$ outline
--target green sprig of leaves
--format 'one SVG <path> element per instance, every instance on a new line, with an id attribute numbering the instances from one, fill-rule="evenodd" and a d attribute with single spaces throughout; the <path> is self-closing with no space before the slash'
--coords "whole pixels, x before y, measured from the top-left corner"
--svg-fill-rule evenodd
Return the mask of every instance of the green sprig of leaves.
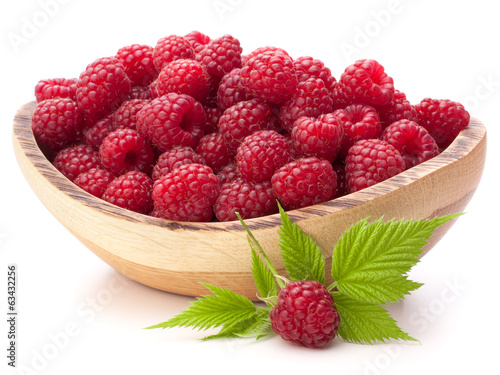
<path id="1" fill-rule="evenodd" d="M 331 275 L 334 281 L 328 288 L 334 298 L 334 304 L 341 318 L 338 335 L 348 342 L 367 343 L 384 342 L 390 340 L 416 340 L 401 330 L 383 306 L 401 300 L 424 284 L 408 280 L 408 272 L 418 263 L 424 247 L 435 229 L 461 214 L 454 214 L 427 220 L 392 220 L 385 222 L 381 218 L 369 224 L 367 217 L 353 225 L 342 235 L 333 249 Z M 248 240 L 252 256 L 251 270 L 258 292 L 266 307 L 258 306 L 247 298 L 230 290 L 203 283 L 212 293 L 198 298 L 185 310 L 167 321 L 147 328 L 191 327 L 200 330 L 221 327 L 219 333 L 204 338 L 209 339 L 224 337 L 263 337 L 273 333 L 269 316 L 269 312 L 278 299 L 279 288 L 284 288 L 283 278 L 278 274 L 258 242 L 243 220 L 238 216 L 248 235 Z M 307 233 L 292 221 L 284 210 L 279 206 L 281 222 L 279 230 L 279 243 L 284 266 L 290 281 L 313 280 L 325 284 L 325 260 L 323 252 Z"/>

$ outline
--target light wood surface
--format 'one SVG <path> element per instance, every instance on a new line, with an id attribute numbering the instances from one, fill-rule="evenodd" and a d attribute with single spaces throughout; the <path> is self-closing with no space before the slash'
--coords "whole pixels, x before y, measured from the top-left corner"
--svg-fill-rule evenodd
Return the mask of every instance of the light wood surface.
<path id="1" fill-rule="evenodd" d="M 256 289 L 250 272 L 251 254 L 245 232 L 239 222 L 186 223 L 163 220 L 139 214 L 116 207 L 90 195 L 65 178 L 45 157 L 38 147 L 31 131 L 30 122 L 36 103 L 32 101 L 20 107 L 14 119 L 13 130 L 14 149 L 19 166 L 31 187 L 43 204 L 70 232 L 99 257 L 120 273 L 136 281 L 154 288 L 185 295 L 196 296 L 207 293 L 207 289 L 198 283 L 203 282 L 227 288 L 256 300 Z M 333 247 L 342 233 L 358 220 L 368 217 L 374 220 L 382 216 L 387 219 L 429 218 L 463 211 L 472 197 L 480 181 L 486 157 L 486 129 L 478 119 L 472 119 L 469 127 L 463 131 L 451 145 L 438 156 L 377 185 L 322 204 L 288 212 L 290 218 L 315 240 L 323 251 L 328 265 L 331 261 Z M 279 214 L 262 218 L 245 220 L 279 272 L 284 274 L 278 243 Z M 435 232 L 424 250 L 429 251 L 440 239 L 457 219 L 453 219 Z"/>

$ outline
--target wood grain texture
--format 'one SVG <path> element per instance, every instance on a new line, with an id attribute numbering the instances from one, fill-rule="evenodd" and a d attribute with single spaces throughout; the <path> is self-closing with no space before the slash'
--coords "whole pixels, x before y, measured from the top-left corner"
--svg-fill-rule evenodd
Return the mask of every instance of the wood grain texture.
<path id="1" fill-rule="evenodd" d="M 256 300 L 256 290 L 250 271 L 251 255 L 245 233 L 239 222 L 186 223 L 163 220 L 125 210 L 96 198 L 76 186 L 55 169 L 38 147 L 31 130 L 31 115 L 37 103 L 31 102 L 20 107 L 13 122 L 13 144 L 18 164 L 31 187 L 41 201 L 56 218 L 87 247 L 120 273 L 136 281 L 154 288 L 185 295 L 198 296 L 208 291 L 198 282 L 204 282 L 231 289 Z M 330 264 L 333 247 L 342 233 L 358 220 L 368 217 L 374 220 L 382 216 L 387 219 L 429 218 L 463 211 L 472 197 L 480 181 L 486 157 L 486 129 L 478 119 L 471 119 L 469 127 L 460 133 L 456 140 L 438 156 L 377 185 L 321 204 L 289 212 L 289 217 L 316 241 Z M 279 214 L 261 218 L 245 220 L 279 271 L 284 273 L 278 243 Z M 454 223 L 456 219 L 437 229 L 425 250 L 429 251 Z"/>

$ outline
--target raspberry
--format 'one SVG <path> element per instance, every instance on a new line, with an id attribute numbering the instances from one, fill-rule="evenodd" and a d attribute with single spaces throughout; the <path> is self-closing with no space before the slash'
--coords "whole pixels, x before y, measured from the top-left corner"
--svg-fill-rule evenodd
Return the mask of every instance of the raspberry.
<path id="1" fill-rule="evenodd" d="M 233 70 L 233 69 L 241 67 L 241 55 L 242 49 L 239 40 L 228 34 L 210 41 L 196 56 L 196 60 L 205 66 L 209 74 L 218 81 L 226 74 Z"/>
<path id="2" fill-rule="evenodd" d="M 153 50 L 152 58 L 155 66 L 159 73 L 163 69 L 165 65 L 172 61 L 179 59 L 195 59 L 195 52 L 189 40 L 181 36 L 175 35 L 171 35 L 159 39 Z"/>
<path id="3" fill-rule="evenodd" d="M 353 104 L 341 109 L 334 111 L 333 114 L 339 118 L 342 123 L 344 131 L 344 138 L 342 142 L 340 153 L 341 157 L 345 158 L 351 146 L 361 139 L 372 139 L 379 138 L 382 132 L 380 121 L 377 111 L 372 106 L 361 104 Z"/>
<path id="4" fill-rule="evenodd" d="M 387 104 L 383 106 L 377 106 L 376 110 L 380 118 L 382 129 L 384 129 L 392 123 L 403 119 L 412 120 L 416 114 L 416 110 L 407 99 L 405 94 L 399 91 L 400 90 L 395 90 L 393 100 Z"/>
<path id="5" fill-rule="evenodd" d="M 200 155 L 195 152 L 191 147 L 187 146 L 174 146 L 173 148 L 163 153 L 159 156 L 157 161 L 153 169 L 152 174 L 153 182 L 160 178 L 166 175 L 182 165 L 194 163 L 201 164 L 206 164 L 205 159 Z"/>
<path id="6" fill-rule="evenodd" d="M 297 83 L 297 78 L 292 58 L 288 55 L 278 51 L 266 52 L 255 56 L 249 59 L 242 68 L 240 74 L 240 82 L 242 87 L 251 95 L 275 104 L 282 104 L 291 98 L 295 90 Z"/>
<path id="7" fill-rule="evenodd" d="M 254 57 L 261 54 L 269 52 L 279 52 L 289 56 L 288 52 L 281 48 L 272 46 L 263 46 L 265 47 L 261 47 L 257 48 L 246 55 L 244 59 L 242 59 L 242 64 L 244 64 L 249 60 Z"/>
<path id="8" fill-rule="evenodd" d="M 73 182 L 78 186 L 87 192 L 101 199 L 108 185 L 114 180 L 115 176 L 111 173 L 101 168 L 93 168 L 85 172 L 80 173 Z"/>
<path id="9" fill-rule="evenodd" d="M 44 100 L 38 103 L 32 115 L 31 122 L 31 128 L 36 139 L 40 142 L 44 144 L 52 150 L 58 151 L 72 143 L 76 138 L 83 124 L 83 114 L 74 101 L 68 98 L 56 98 Z"/>
<path id="10" fill-rule="evenodd" d="M 286 164 L 275 172 L 271 179 L 274 193 L 281 203 L 284 209 L 289 210 L 308 206 L 325 202 L 329 200 L 334 196 L 336 189 L 336 175 L 330 162 L 326 160 L 321 160 L 315 157 L 301 158 Z"/>
<path id="11" fill-rule="evenodd" d="M 104 167 L 113 173 L 118 176 L 132 170 L 147 173 L 149 172 L 154 161 L 154 153 L 149 141 L 135 130 L 126 128 L 114 130 L 105 137 L 99 149 L 99 155 L 101 163 Z"/>
<path id="12" fill-rule="evenodd" d="M 219 131 L 224 137 L 225 142 L 228 148 L 235 151 L 244 138 L 256 131 L 261 130 L 276 130 L 279 128 L 277 115 L 276 117 L 271 106 L 257 99 L 247 101 L 239 102 L 224 111 L 219 120 Z"/>
<path id="13" fill-rule="evenodd" d="M 149 102 L 148 100 L 134 99 L 124 101 L 121 105 L 113 114 L 113 121 L 115 129 L 121 129 L 125 128 L 136 129 L 136 117 L 137 113 L 143 106 Z"/>
<path id="14" fill-rule="evenodd" d="M 294 121 L 303 116 L 312 117 L 317 117 L 323 114 L 329 113 L 333 111 L 333 102 L 329 90 L 325 87 L 325 83 L 320 78 L 310 78 L 298 83 L 296 89 L 292 97 L 286 102 L 280 106 L 278 118 L 282 127 L 289 132 L 292 132 Z"/>
<path id="15" fill-rule="evenodd" d="M 73 181 L 79 174 L 87 171 L 93 168 L 96 168 L 101 166 L 98 153 L 90 146 L 82 144 L 71 146 L 58 152 L 53 162 L 54 167 L 57 169 L 70 180 Z"/>
<path id="16" fill-rule="evenodd" d="M 240 81 L 240 76 L 241 68 L 236 68 L 222 77 L 222 79 L 218 87 L 217 94 L 217 101 L 218 107 L 222 109 L 226 109 L 234 105 L 239 102 L 249 100 L 252 98 L 247 93 L 241 86 Z"/>
<path id="17" fill-rule="evenodd" d="M 415 105 L 416 113 L 414 120 L 421 126 L 427 129 L 427 130 L 435 140 L 439 147 L 443 149 L 449 146 L 461 130 L 465 129 L 468 125 L 470 120 L 470 114 L 467 112 L 462 104 L 446 99 L 438 99 L 424 98 L 419 104 Z"/>
<path id="18" fill-rule="evenodd" d="M 236 213 L 237 211 L 243 219 L 254 218 L 277 213 L 278 209 L 277 203 L 272 190 L 272 186 L 270 181 L 258 182 L 250 182 L 242 178 L 238 178 L 229 182 L 225 183 L 221 186 L 221 190 L 214 205 L 214 211 L 216 216 L 219 221 L 231 221 L 238 220 Z"/>
<path id="19" fill-rule="evenodd" d="M 158 80 L 156 78 L 149 86 L 149 94 L 152 99 L 158 98 L 160 96 L 157 89 Z"/>
<path id="20" fill-rule="evenodd" d="M 331 70 L 327 67 L 326 67 L 322 61 L 309 56 L 302 56 L 294 60 L 293 64 L 298 78 L 298 82 L 302 82 L 307 80 L 311 78 L 319 78 L 324 82 L 325 86 L 329 92 L 331 92 L 337 80 L 332 76 Z"/>
<path id="21" fill-rule="evenodd" d="M 160 96 L 172 92 L 180 94 L 186 94 L 191 96 L 198 101 L 203 103 L 207 100 L 207 96 L 210 88 L 210 77 L 204 66 L 195 60 L 183 59 L 179 59 L 165 65 L 159 74 L 157 84 L 157 91 Z"/>
<path id="22" fill-rule="evenodd" d="M 143 214 L 148 214 L 153 208 L 153 202 L 151 197 L 153 185 L 152 181 L 145 173 L 134 171 L 129 171 L 111 181 L 103 194 L 102 199 L 119 207 Z"/>
<path id="23" fill-rule="evenodd" d="M 357 103 L 361 103 L 373 105 L 383 105 L 387 104 L 393 99 L 394 93 L 394 88 L 393 79 L 386 74 L 383 66 L 376 61 L 371 59 L 362 59 L 347 67 L 340 77 L 334 89 L 334 94 L 338 105 L 347 105 Z"/>
<path id="24" fill-rule="evenodd" d="M 218 107 L 209 107 L 205 105 L 203 107 L 206 117 L 206 123 L 204 131 L 205 136 L 206 135 L 211 133 L 215 133 L 219 131 L 218 125 L 220 117 L 223 113 L 222 109 Z"/>
<path id="25" fill-rule="evenodd" d="M 241 177 L 242 177 L 240 172 L 237 167 L 237 163 L 236 162 L 232 162 L 227 165 L 220 170 L 217 174 L 221 187 L 223 183 L 229 182 Z"/>
<path id="26" fill-rule="evenodd" d="M 104 138 L 115 129 L 113 112 L 107 115 L 101 119 L 96 122 L 93 126 L 89 128 L 84 131 L 84 137 L 85 143 L 92 146 L 96 149 L 99 149 L 100 145 L 101 145 Z"/>
<path id="27" fill-rule="evenodd" d="M 212 207 L 215 202 L 220 189 L 219 183 L 218 179 L 209 167 L 201 164 L 193 163 L 181 166 L 158 180 L 154 183 L 153 196 L 155 209 L 163 217 L 167 219 L 179 221 L 210 221 L 213 215 Z"/>
<path id="28" fill-rule="evenodd" d="M 118 50 L 115 56 L 123 65 L 125 72 L 131 81 L 132 86 L 138 85 L 147 86 L 157 77 L 158 73 L 153 61 L 153 47 L 141 44 L 135 44 L 123 47 Z"/>
<path id="29" fill-rule="evenodd" d="M 200 32 L 195 30 L 188 33 L 188 34 L 184 35 L 184 38 L 188 40 L 191 44 L 194 50 L 195 54 L 197 54 L 211 41 L 210 37 Z"/>
<path id="30" fill-rule="evenodd" d="M 270 180 L 276 170 L 292 160 L 289 144 L 284 136 L 272 130 L 258 131 L 246 137 L 237 150 L 236 159 L 239 171 L 244 178 L 249 181 L 260 182 Z"/>
<path id="31" fill-rule="evenodd" d="M 337 177 L 337 181 L 336 192 L 333 198 L 337 198 L 348 194 L 349 192 L 346 179 L 345 165 L 343 163 L 337 162 L 333 164 L 332 163 L 332 167 L 335 172 Z"/>
<path id="32" fill-rule="evenodd" d="M 103 117 L 107 114 L 117 109 L 123 101 L 127 100 L 131 87 L 131 82 L 125 72 L 125 68 L 119 60 L 113 57 L 105 57 L 96 60 L 87 66 L 86 70 L 82 72 L 77 83 L 76 96 L 78 105 L 88 120 L 95 121 Z"/>
<path id="33" fill-rule="evenodd" d="M 132 86 L 129 95 L 129 99 L 138 99 L 147 100 L 151 99 L 150 88 L 149 86 L 144 86 L 138 85 L 136 86 Z"/>
<path id="34" fill-rule="evenodd" d="M 334 301 L 332 296 L 325 286 L 316 281 L 295 281 L 287 284 L 280 292 L 277 304 L 271 309 L 270 316 L 273 331 L 278 334 L 285 340 L 293 342 L 311 348 L 321 348 L 335 338 L 340 322 L 340 317 L 334 305 Z"/>
<path id="35" fill-rule="evenodd" d="M 321 159 L 325 159 L 331 162 L 335 159 L 338 153 L 344 136 L 344 132 L 341 121 L 334 114 L 330 113 L 321 115 L 317 118 L 311 117 L 300 117 L 295 121 L 291 135 L 293 147 L 299 155 L 305 157 L 310 156 L 314 156 Z"/>
<path id="36" fill-rule="evenodd" d="M 161 151 L 166 151 L 176 145 L 180 145 L 189 146 L 195 148 L 202 137 L 203 137 L 206 118 L 202 105 L 190 96 L 184 94 L 170 93 L 153 100 L 144 106 L 137 114 L 137 122 L 136 126 L 138 131 L 150 139 L 153 144 Z"/>
<path id="37" fill-rule="evenodd" d="M 202 156 L 208 166 L 217 174 L 221 169 L 234 160 L 235 153 L 226 147 L 223 135 L 219 133 L 212 133 L 204 136 L 200 141 L 196 149 L 197 153 Z"/>
<path id="38" fill-rule="evenodd" d="M 350 148 L 346 160 L 346 176 L 349 192 L 355 192 L 363 189 L 394 176 L 405 170 L 405 163 L 401 155 L 397 149 L 385 141 L 377 139 L 359 140 L 355 145 Z"/>
<path id="39" fill-rule="evenodd" d="M 396 148 L 401 154 L 407 169 L 412 167 L 438 155 L 440 151 L 435 141 L 425 128 L 412 121 L 403 119 L 393 123 L 386 128 L 382 134 L 381 139 L 387 142 Z"/>
<path id="40" fill-rule="evenodd" d="M 54 78 L 52 79 L 44 79 L 39 81 L 35 87 L 35 97 L 37 102 L 39 103 L 44 100 L 48 99 L 61 98 L 68 98 L 76 102 L 76 86 L 78 79 L 76 78 L 69 79 L 63 78 Z"/>

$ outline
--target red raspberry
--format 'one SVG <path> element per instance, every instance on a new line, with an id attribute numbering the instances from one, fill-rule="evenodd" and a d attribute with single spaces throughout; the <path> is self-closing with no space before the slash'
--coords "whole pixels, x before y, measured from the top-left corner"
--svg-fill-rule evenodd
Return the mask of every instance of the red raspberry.
<path id="1" fill-rule="evenodd" d="M 134 171 L 129 171 L 111 181 L 103 194 L 102 199 L 119 207 L 143 214 L 148 214 L 153 208 L 153 202 L 151 197 L 152 193 L 153 184 L 150 178 L 145 173 Z"/>
<path id="2" fill-rule="evenodd" d="M 223 113 L 223 109 L 222 109 L 218 107 L 209 107 L 205 105 L 203 107 L 206 117 L 206 123 L 205 127 L 204 132 L 205 135 L 218 132 L 219 130 L 218 124 L 220 118 Z"/>
<path id="3" fill-rule="evenodd" d="M 260 182 L 270 180 L 276 170 L 292 160 L 289 144 L 284 136 L 272 130 L 258 131 L 246 137 L 237 150 L 236 159 L 239 171 L 244 178 L 249 181 Z"/>
<path id="4" fill-rule="evenodd" d="M 361 104 L 353 104 L 341 109 L 334 111 L 333 114 L 338 117 L 341 122 L 344 129 L 344 137 L 340 152 L 341 157 L 345 158 L 351 146 L 361 139 L 372 139 L 379 138 L 382 132 L 379 116 L 376 110 L 372 106 Z"/>
<path id="5" fill-rule="evenodd" d="M 416 113 L 414 120 L 420 125 L 427 129 L 427 130 L 435 140 L 439 147 L 443 149 L 449 146 L 461 130 L 465 129 L 468 125 L 470 120 L 470 114 L 467 112 L 462 104 L 446 99 L 438 99 L 424 98 L 419 104 L 415 105 Z"/>
<path id="6" fill-rule="evenodd" d="M 319 78 L 324 82 L 325 86 L 330 93 L 333 90 L 336 80 L 333 76 L 330 69 L 324 65 L 322 61 L 309 56 L 302 56 L 294 60 L 294 67 L 298 78 L 298 82 L 302 82 L 307 80 L 311 78 Z"/>
<path id="7" fill-rule="evenodd" d="M 266 52 L 255 56 L 249 59 L 242 68 L 240 74 L 240 82 L 242 87 L 251 95 L 275 104 L 282 104 L 291 98 L 295 90 L 297 83 L 297 78 L 292 58 L 288 55 L 278 51 Z"/>
<path id="8" fill-rule="evenodd" d="M 237 167 L 237 162 L 233 162 L 223 167 L 221 171 L 217 173 L 217 176 L 221 185 L 227 182 L 229 182 L 242 177 L 240 172 Z"/>
<path id="9" fill-rule="evenodd" d="M 316 281 L 295 281 L 288 284 L 280 291 L 277 305 L 271 309 L 270 316 L 273 331 L 280 335 L 285 340 L 290 341 L 311 348 L 321 348 L 335 338 L 340 322 L 340 317 L 334 305 L 334 301 L 332 296 L 325 286 Z"/>
<path id="10" fill-rule="evenodd" d="M 37 102 L 39 103 L 44 100 L 48 99 L 61 98 L 68 98 L 76 102 L 76 86 L 78 79 L 76 78 L 69 79 L 63 78 L 54 78 L 52 79 L 44 79 L 39 81 L 35 87 L 35 97 Z"/>
<path id="11" fill-rule="evenodd" d="M 147 100 L 151 99 L 150 88 L 149 86 L 143 86 L 137 85 L 139 86 L 132 86 L 129 95 L 129 99 L 138 99 Z"/>
<path id="12" fill-rule="evenodd" d="M 115 129 L 121 129 L 125 128 L 136 129 L 136 124 L 137 120 L 136 118 L 137 114 L 142 107 L 150 101 L 148 100 L 132 99 L 124 102 L 121 105 L 113 114 L 113 121 Z"/>
<path id="13" fill-rule="evenodd" d="M 158 180 L 154 183 L 153 196 L 155 208 L 164 218 L 179 221 L 210 221 L 213 215 L 212 207 L 215 202 L 220 189 L 219 183 L 218 179 L 209 167 L 201 164 L 192 163 L 181 166 Z"/>
<path id="14" fill-rule="evenodd" d="M 195 54 L 197 54 L 211 41 L 210 37 L 200 32 L 195 30 L 188 33 L 188 34 L 184 35 L 184 38 L 188 40 L 191 44 L 194 50 Z"/>
<path id="15" fill-rule="evenodd" d="M 381 139 L 387 142 L 396 148 L 400 153 L 405 163 L 406 169 L 410 168 L 438 155 L 440 151 L 435 141 L 425 128 L 412 121 L 403 119 L 393 123 L 386 128 L 382 134 Z"/>
<path id="16" fill-rule="evenodd" d="M 337 105 L 342 104 L 347 105 L 355 103 L 361 103 L 373 105 L 383 105 L 387 104 L 393 99 L 394 93 L 394 88 L 393 79 L 386 74 L 382 65 L 376 61 L 371 59 L 362 59 L 347 67 L 340 77 L 338 82 L 334 89 L 337 102 Z"/>
<path id="17" fill-rule="evenodd" d="M 398 174 L 405 170 L 405 163 L 399 151 L 391 145 L 385 141 L 377 139 L 359 140 L 349 151 L 346 160 L 346 176 L 349 192 L 355 192 L 363 189 L 385 180 Z"/>
<path id="18" fill-rule="evenodd" d="M 197 153 L 202 156 L 208 166 L 217 174 L 221 169 L 234 160 L 235 153 L 226 146 L 223 135 L 219 133 L 212 133 L 204 136 L 200 141 L 196 149 Z"/>
<path id="19" fill-rule="evenodd" d="M 82 72 L 77 83 L 76 96 L 78 105 L 88 120 L 95 121 L 103 117 L 107 114 L 117 109 L 123 101 L 127 100 L 131 87 L 131 82 L 125 72 L 125 68 L 119 60 L 113 57 L 104 57 L 96 60 L 87 66 L 86 70 Z"/>
<path id="20" fill-rule="evenodd" d="M 101 145 L 104 138 L 115 129 L 114 120 L 114 112 L 107 115 L 101 119 L 96 122 L 93 126 L 89 128 L 84 131 L 84 137 L 85 143 L 92 146 L 96 149 L 99 149 L 100 145 Z"/>
<path id="21" fill-rule="evenodd" d="M 160 96 L 157 89 L 158 80 L 156 78 L 149 86 L 149 94 L 152 99 L 158 98 Z"/>
<path id="22" fill-rule="evenodd" d="M 179 59 L 195 59 L 195 54 L 194 50 L 189 40 L 181 36 L 175 35 L 171 35 L 159 39 L 153 50 L 152 58 L 155 66 L 159 73 L 163 69 L 165 65 L 172 61 Z"/>
<path id="23" fill-rule="evenodd" d="M 226 109 L 234 105 L 239 102 L 249 100 L 252 98 L 247 93 L 241 86 L 240 81 L 240 76 L 241 68 L 235 68 L 230 72 L 225 75 L 222 79 L 218 87 L 217 96 L 217 101 L 218 107 L 222 109 Z"/>
<path id="24" fill-rule="evenodd" d="M 348 194 L 349 192 L 346 179 L 345 165 L 343 163 L 337 162 L 333 164 L 332 163 L 332 167 L 335 172 L 337 177 L 337 181 L 336 192 L 333 198 L 337 198 Z"/>
<path id="25" fill-rule="evenodd" d="M 190 96 L 184 94 L 170 93 L 153 100 L 144 106 L 137 114 L 137 130 L 150 139 L 153 144 L 161 151 L 167 151 L 175 145 L 180 145 L 189 146 L 195 148 L 202 137 L 203 137 L 206 118 L 202 105 Z"/>
<path id="26" fill-rule="evenodd" d="M 141 44 L 135 44 L 123 47 L 118 50 L 115 56 L 123 65 L 125 72 L 131 81 L 132 86 L 138 85 L 147 86 L 157 77 L 158 73 L 153 61 L 153 47 Z"/>
<path id="27" fill-rule="evenodd" d="M 196 56 L 196 60 L 205 66 L 209 74 L 218 81 L 226 74 L 236 68 L 241 68 L 241 55 L 242 49 L 239 40 L 228 34 L 210 41 Z"/>
<path id="28" fill-rule="evenodd" d="M 54 167 L 57 169 L 70 180 L 73 181 L 79 174 L 87 171 L 93 168 L 101 167 L 98 153 L 90 146 L 82 144 L 71 146 L 58 152 L 53 162 Z"/>
<path id="29" fill-rule="evenodd" d="M 149 141 L 135 130 L 126 128 L 114 130 L 105 137 L 99 149 L 99 155 L 102 166 L 118 176 L 132 170 L 147 173 L 149 172 L 154 162 L 154 153 Z"/>
<path id="30" fill-rule="evenodd" d="M 294 121 L 303 116 L 312 117 L 317 117 L 323 114 L 329 113 L 333 111 L 333 101 L 329 91 L 322 80 L 318 78 L 309 78 L 297 84 L 296 90 L 291 98 L 286 102 L 280 106 L 278 118 L 282 127 L 289 132 L 292 132 Z"/>
<path id="31" fill-rule="evenodd" d="M 108 185 L 114 180 L 115 176 L 111 173 L 101 168 L 93 168 L 85 172 L 80 173 L 73 182 L 78 186 L 87 192 L 101 199 Z"/>
<path id="32" fill-rule="evenodd" d="M 203 65 L 195 60 L 183 59 L 179 59 L 166 64 L 165 66 L 161 71 L 158 77 L 157 86 L 159 96 L 172 92 L 180 94 L 186 94 L 191 96 L 198 101 L 203 103 L 207 100 L 207 96 L 210 88 L 210 77 L 207 71 Z"/>
<path id="33" fill-rule="evenodd" d="M 82 112 L 74 101 L 68 98 L 55 98 L 44 100 L 38 103 L 32 115 L 31 122 L 31 128 L 36 139 L 40 142 L 44 144 L 52 150 L 57 151 L 71 144 L 76 138 L 82 127 L 84 118 Z"/>
<path id="34" fill-rule="evenodd" d="M 221 190 L 214 205 L 214 211 L 216 216 L 219 221 L 233 221 L 238 220 L 236 213 L 237 211 L 243 219 L 255 218 L 277 213 L 278 209 L 277 202 L 272 190 L 272 186 L 270 181 L 258 182 L 250 182 L 242 178 L 238 178 L 234 180 L 226 183 L 221 186 Z"/>
<path id="35" fill-rule="evenodd" d="M 275 172 L 271 180 L 273 187 L 274 194 L 279 200 L 284 209 L 290 210 L 308 206 L 325 202 L 333 198 L 336 190 L 336 175 L 330 162 L 326 160 L 321 160 L 315 157 L 301 158 L 286 164 Z"/>
<path id="36" fill-rule="evenodd" d="M 387 104 L 383 106 L 377 106 L 376 109 L 380 119 L 382 130 L 394 122 L 398 121 L 403 119 L 412 120 L 416 114 L 416 110 L 407 99 L 405 94 L 399 91 L 400 90 L 395 90 L 393 100 Z"/>
<path id="37" fill-rule="evenodd" d="M 194 163 L 206 165 L 204 157 L 195 152 L 191 147 L 187 146 L 174 146 L 169 150 L 163 153 L 159 156 L 157 161 L 153 169 L 152 174 L 152 178 L 154 182 L 182 165 Z"/>
<path id="38" fill-rule="evenodd" d="M 317 118 L 311 117 L 300 117 L 295 121 L 291 135 L 292 141 L 292 145 L 296 152 L 302 157 L 313 156 L 333 162 L 338 154 L 344 135 L 342 124 L 338 117 L 330 113 L 321 115 Z"/>
<path id="39" fill-rule="evenodd" d="M 257 99 L 247 101 L 239 102 L 224 111 L 219 120 L 219 131 L 224 137 L 227 147 L 235 151 L 244 138 L 256 131 L 261 130 L 276 130 L 279 128 L 277 115 L 276 117 L 271 106 Z"/>
<path id="40" fill-rule="evenodd" d="M 242 59 L 242 64 L 244 64 L 249 60 L 254 57 L 261 54 L 269 52 L 279 52 L 289 56 L 288 52 L 285 50 L 281 48 L 272 46 L 263 46 L 265 47 L 260 47 L 255 49 L 245 56 L 244 55 L 244 59 Z"/>

